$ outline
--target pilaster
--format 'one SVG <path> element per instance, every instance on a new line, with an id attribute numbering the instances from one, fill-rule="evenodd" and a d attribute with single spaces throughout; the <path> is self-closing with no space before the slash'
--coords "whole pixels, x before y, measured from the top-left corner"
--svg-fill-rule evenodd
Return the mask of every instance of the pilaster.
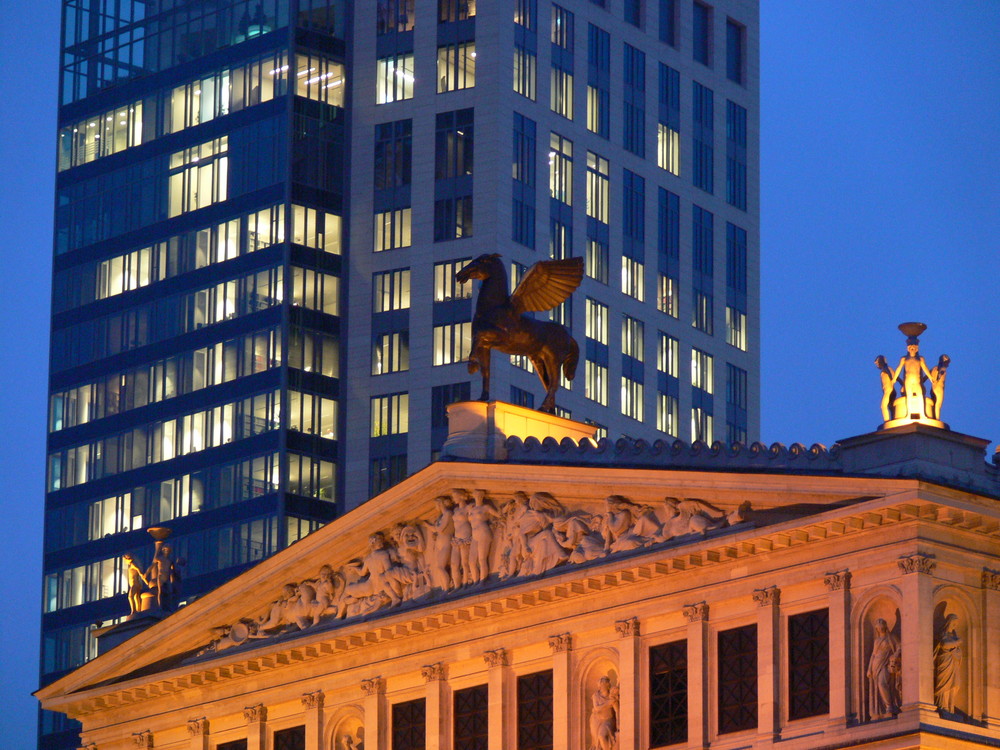
<path id="1" fill-rule="evenodd" d="M 363 696 L 365 739 L 366 746 L 376 750 L 381 750 L 388 747 L 388 719 L 385 693 L 386 689 L 386 681 L 380 676 L 361 680 L 360 686 Z"/>
<path id="2" fill-rule="evenodd" d="M 709 712 L 708 687 L 709 681 L 707 672 L 708 658 L 709 607 L 706 602 L 702 602 L 683 607 L 683 613 L 688 620 L 687 639 L 688 685 L 688 749 L 699 750 L 708 746 Z"/>
<path id="3" fill-rule="evenodd" d="M 189 750 L 209 750 L 209 730 L 207 718 L 202 718 L 194 719 L 187 721 L 187 729 L 189 737 Z"/>
<path id="4" fill-rule="evenodd" d="M 985 678 L 985 692 L 984 719 L 988 727 L 1000 732 L 1000 649 L 995 646 L 1000 643 L 1000 571 L 983 569 L 982 582 L 984 598 L 984 637 L 983 641 L 986 646 L 983 651 Z"/>
<path id="5" fill-rule="evenodd" d="M 832 730 L 846 730 L 851 709 L 850 698 L 850 673 L 851 651 L 849 618 L 850 606 L 850 585 L 851 573 L 847 570 L 825 575 L 824 582 L 828 590 L 829 636 L 830 700 L 829 723 Z"/>
<path id="6" fill-rule="evenodd" d="M 641 672 L 640 655 L 640 631 L 638 619 L 634 617 L 614 623 L 619 639 L 619 731 L 618 748 L 636 748 L 640 746 L 639 728 L 640 676 Z"/>
<path id="7" fill-rule="evenodd" d="M 753 591 L 753 599 L 758 605 L 758 736 L 762 736 L 765 741 L 777 739 L 780 728 L 778 711 L 780 695 L 779 677 L 780 673 L 779 614 L 780 590 L 773 586 Z"/>
<path id="8" fill-rule="evenodd" d="M 932 573 L 936 565 L 932 557 L 922 554 L 915 554 L 900 558 L 897 562 L 902 575 L 900 583 L 902 592 L 901 657 L 902 686 L 901 695 L 901 711 L 905 714 L 916 713 L 915 719 L 923 722 L 938 716 L 934 699 L 934 676 L 933 653 L 934 634 L 933 623 L 933 581 Z"/>
<path id="9" fill-rule="evenodd" d="M 570 722 L 570 679 L 572 639 L 570 633 L 564 633 L 559 635 L 550 636 L 548 640 L 552 652 L 553 688 L 553 750 L 569 750 L 570 744 L 569 734 Z"/>
<path id="10" fill-rule="evenodd" d="M 262 703 L 244 708 L 244 717 L 247 723 L 247 750 L 267 750 L 266 745 L 266 708 Z"/>
<path id="11" fill-rule="evenodd" d="M 449 731 L 448 688 L 445 665 L 441 662 L 422 667 L 421 674 L 426 684 L 425 704 L 426 708 L 426 750 L 450 750 L 452 733 Z"/>
<path id="12" fill-rule="evenodd" d="M 301 700 L 305 715 L 305 750 L 322 750 L 324 693 L 320 690 L 303 694 Z"/>
<path id="13" fill-rule="evenodd" d="M 488 725 L 489 729 L 488 750 L 506 750 L 513 746 L 513 738 L 508 727 L 507 718 L 510 712 L 512 670 L 509 665 L 509 658 L 506 649 L 497 649 L 484 652 L 484 660 L 488 668 Z"/>

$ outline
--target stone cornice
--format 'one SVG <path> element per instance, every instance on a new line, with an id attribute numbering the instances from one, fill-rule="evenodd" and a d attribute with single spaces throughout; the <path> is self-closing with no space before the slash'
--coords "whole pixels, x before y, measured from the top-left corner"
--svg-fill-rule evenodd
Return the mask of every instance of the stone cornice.
<path id="1" fill-rule="evenodd" d="M 264 643 L 253 651 L 225 652 L 205 660 L 168 670 L 152 679 L 140 677 L 55 698 L 50 702 L 75 717 L 142 702 L 221 680 L 253 679 L 264 671 L 280 669 L 401 638 L 416 636 L 533 607 L 598 594 L 609 589 L 631 586 L 672 575 L 695 571 L 789 548 L 915 521 L 945 525 L 1000 540 L 1000 521 L 920 499 L 878 507 L 885 499 L 875 499 L 856 507 L 833 509 L 814 516 L 759 529 L 747 528 L 706 540 L 698 539 L 662 549 L 644 550 L 630 557 L 600 560 L 588 565 L 555 570 L 558 575 L 517 581 L 509 586 L 447 600 L 440 600 L 407 612 L 387 610 L 384 616 L 327 630 L 307 630 L 290 639 Z"/>

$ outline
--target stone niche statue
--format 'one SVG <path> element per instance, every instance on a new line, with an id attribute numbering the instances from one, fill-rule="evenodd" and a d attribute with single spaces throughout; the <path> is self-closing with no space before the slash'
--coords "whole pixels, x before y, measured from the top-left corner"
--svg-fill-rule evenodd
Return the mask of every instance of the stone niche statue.
<path id="1" fill-rule="evenodd" d="M 866 670 L 866 677 L 868 685 L 868 715 L 870 720 L 889 718 L 898 714 L 901 703 L 901 647 L 899 639 L 890 629 L 885 618 L 877 618 L 873 624 L 872 647 Z"/>
<path id="2" fill-rule="evenodd" d="M 882 393 L 881 410 L 884 422 L 879 429 L 889 428 L 912 423 L 920 423 L 947 429 L 947 425 L 940 420 L 947 370 L 951 360 L 947 355 L 942 355 L 934 369 L 928 369 L 926 362 L 920 354 L 918 336 L 924 332 L 927 326 L 923 323 L 911 322 L 899 324 L 899 329 L 906 337 L 906 355 L 901 357 L 895 369 L 891 369 L 883 355 L 876 356 L 875 365 L 880 372 Z M 896 388 L 898 384 L 900 390 L 897 395 Z"/>
<path id="3" fill-rule="evenodd" d="M 934 647 L 934 681 L 935 703 L 942 712 L 955 713 L 955 701 L 961 685 L 960 672 L 963 659 L 962 640 L 957 631 L 957 615 L 953 613 L 947 615 L 936 633 Z"/>
<path id="4" fill-rule="evenodd" d="M 591 708 L 589 720 L 589 726 L 591 742 L 588 750 L 615 750 L 618 746 L 619 685 L 613 685 L 610 676 L 600 676 L 597 688 L 591 696 Z"/>

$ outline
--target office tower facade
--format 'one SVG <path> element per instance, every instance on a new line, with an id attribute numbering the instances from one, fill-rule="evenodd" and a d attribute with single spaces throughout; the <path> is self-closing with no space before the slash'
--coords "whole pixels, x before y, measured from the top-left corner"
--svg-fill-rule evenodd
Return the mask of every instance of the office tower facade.
<path id="1" fill-rule="evenodd" d="M 454 272 L 480 253 L 501 253 L 515 279 L 538 260 L 582 255 L 587 271 L 579 292 L 551 315 L 569 326 L 582 348 L 576 380 L 556 398 L 560 414 L 596 423 L 609 438 L 753 440 L 759 430 L 758 10 L 750 0 L 578 0 L 489 3 L 472 0 L 225 0 L 219 2 L 64 0 L 55 235 L 41 677 L 47 683 L 96 654 L 90 626 L 114 621 L 127 611 L 121 554 L 147 549 L 147 526 L 169 525 L 176 554 L 186 561 L 184 596 L 194 598 L 434 460 L 446 435 L 445 405 L 479 395 L 479 381 L 466 371 L 474 289 L 454 283 Z M 528 363 L 495 354 L 492 397 L 534 407 L 542 394 Z M 74 726 L 47 712 L 41 722 L 42 747 L 74 746 Z"/>

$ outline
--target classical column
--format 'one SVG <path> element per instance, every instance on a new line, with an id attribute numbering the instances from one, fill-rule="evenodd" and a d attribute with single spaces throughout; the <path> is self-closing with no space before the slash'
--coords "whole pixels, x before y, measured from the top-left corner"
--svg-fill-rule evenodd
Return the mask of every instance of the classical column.
<path id="1" fill-rule="evenodd" d="M 708 627 L 709 607 L 707 603 L 702 602 L 683 607 L 683 613 L 688 621 L 687 637 L 688 687 L 688 747 L 692 750 L 708 747 L 708 731 L 709 709 L 708 693 L 709 677 L 707 673 L 708 661 Z"/>
<path id="2" fill-rule="evenodd" d="M 360 686 L 363 696 L 365 739 L 366 749 L 379 750 L 388 747 L 388 720 L 385 694 L 386 690 L 386 682 L 381 676 L 361 680 Z"/>
<path id="3" fill-rule="evenodd" d="M 641 670 L 640 657 L 641 652 L 639 639 L 640 631 L 638 618 L 633 617 L 615 622 L 615 628 L 619 638 L 619 684 L 620 688 L 619 705 L 619 731 L 618 748 L 639 748 L 639 708 L 640 686 L 639 682 Z"/>
<path id="4" fill-rule="evenodd" d="M 831 728 L 845 729 L 851 712 L 850 697 L 850 666 L 851 652 L 849 615 L 850 609 L 850 583 L 851 573 L 847 570 L 826 575 L 823 580 L 829 592 L 828 599 L 829 627 L 829 672 L 830 688 L 829 721 Z"/>
<path id="5" fill-rule="evenodd" d="M 570 706 L 570 663 L 572 643 L 571 635 L 567 633 L 551 636 L 548 640 L 552 653 L 553 689 L 553 750 L 569 750 Z"/>
<path id="6" fill-rule="evenodd" d="M 996 648 L 996 644 L 1000 643 L 1000 571 L 984 569 L 982 575 L 982 582 L 984 598 L 985 630 L 983 635 L 986 683 L 985 697 L 983 714 L 988 727 L 1000 732 L 1000 648 Z"/>
<path id="7" fill-rule="evenodd" d="M 189 750 L 209 750 L 209 731 L 207 718 L 201 718 L 195 719 L 187 721 L 187 729 L 189 737 Z"/>
<path id="8" fill-rule="evenodd" d="M 758 649 L 758 735 L 763 735 L 768 738 L 777 739 L 780 728 L 778 710 L 780 695 L 779 677 L 780 673 L 779 616 L 780 590 L 776 587 L 772 586 L 753 591 L 753 600 L 759 604 L 757 641 Z"/>
<path id="9" fill-rule="evenodd" d="M 244 717 L 247 723 L 248 728 L 247 739 L 247 750 L 266 750 L 267 745 L 266 738 L 266 708 L 262 703 L 244 708 Z"/>
<path id="10" fill-rule="evenodd" d="M 509 736 L 507 717 L 510 711 L 510 692 L 511 670 L 507 651 L 502 648 L 484 652 L 484 660 L 488 668 L 488 723 L 489 733 L 488 746 L 489 750 L 508 750 L 512 745 L 513 737 Z"/>
<path id="11" fill-rule="evenodd" d="M 449 724 L 448 697 L 448 686 L 446 680 L 446 670 L 443 663 L 439 662 L 421 667 L 421 674 L 426 684 L 426 696 L 425 700 L 426 712 L 426 750 L 450 750 L 452 734 Z"/>
<path id="12" fill-rule="evenodd" d="M 934 559 L 928 555 L 918 553 L 899 558 L 897 562 L 902 577 L 900 581 L 902 593 L 900 645 L 902 676 L 901 712 L 917 712 L 920 721 L 936 719 L 938 715 L 934 698 L 934 675 L 933 652 L 934 637 L 933 616 L 933 590 L 934 580 L 931 574 L 936 566 Z"/>
<path id="13" fill-rule="evenodd" d="M 301 701 L 305 714 L 305 750 L 322 750 L 324 693 L 321 689 L 313 692 L 302 694 Z"/>

